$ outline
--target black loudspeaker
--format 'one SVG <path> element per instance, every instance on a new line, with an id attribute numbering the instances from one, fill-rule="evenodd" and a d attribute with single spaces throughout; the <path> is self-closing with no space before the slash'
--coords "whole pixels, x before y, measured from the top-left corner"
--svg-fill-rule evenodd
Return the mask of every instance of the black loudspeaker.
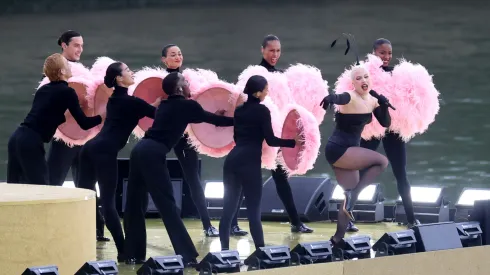
<path id="1" fill-rule="evenodd" d="M 183 275 L 184 268 L 183 257 L 180 255 L 175 255 L 173 256 L 165 256 L 151 257 L 140 267 L 136 273 L 138 275 L 168 274 Z"/>
<path id="2" fill-rule="evenodd" d="M 77 275 L 115 275 L 119 274 L 117 265 L 115 261 L 89 261 L 91 262 L 87 262 L 74 274 Z"/>
<path id="3" fill-rule="evenodd" d="M 470 218 L 468 218 L 472 221 L 476 221 L 479 222 L 482 233 L 481 238 L 482 236 L 482 245 L 486 245 L 490 244 L 490 200 L 476 200 L 474 203 L 474 207 L 472 212 L 471 210 Z"/>
<path id="4" fill-rule="evenodd" d="M 309 222 L 328 220 L 328 204 L 333 191 L 334 187 L 329 178 L 319 177 L 291 177 L 288 179 L 291 189 L 296 207 L 302 221 Z M 289 221 L 288 215 L 284 206 L 277 193 L 275 182 L 271 176 L 263 185 L 263 193 L 261 203 L 261 210 L 262 220 L 272 220 Z"/>
<path id="5" fill-rule="evenodd" d="M 291 261 L 290 248 L 287 246 L 268 246 L 264 247 L 261 247 L 256 250 L 246 259 L 245 258 L 244 264 L 248 266 L 248 271 L 263 269 L 269 269 L 273 268 L 286 267 L 291 265 Z"/>
<path id="6" fill-rule="evenodd" d="M 376 257 L 382 256 L 397 255 L 415 253 L 416 251 L 416 245 L 417 241 L 413 230 L 409 229 L 410 230 L 406 230 L 395 232 L 390 232 L 386 233 L 374 244 L 372 248 L 376 253 Z"/>
<path id="7" fill-rule="evenodd" d="M 228 250 L 230 251 L 213 252 L 209 252 L 196 267 L 196 270 L 201 272 L 199 273 L 204 275 L 204 274 L 208 275 L 220 273 L 235 273 L 240 272 L 240 266 L 241 262 L 239 253 L 235 250 Z"/>
<path id="8" fill-rule="evenodd" d="M 172 181 L 177 207 L 182 210 L 182 215 L 185 216 L 191 215 L 187 212 L 197 213 L 197 212 L 191 198 L 189 189 L 183 178 L 183 171 L 177 158 L 167 158 L 167 167 Z M 129 158 L 118 158 L 118 181 L 116 193 L 116 207 L 121 216 L 124 211 L 125 201 L 125 191 L 129 174 Z M 155 213 L 156 209 L 150 196 L 149 200 L 148 213 Z M 199 158 L 198 172 L 200 177 L 201 165 L 201 161 Z M 180 179 L 181 183 L 177 183 Z"/>
<path id="9" fill-rule="evenodd" d="M 416 246 L 416 251 L 421 252 L 443 250 L 461 248 L 463 247 L 460 238 L 456 224 L 453 222 L 445 222 L 443 223 L 424 224 L 416 226 L 412 229 L 415 233 L 417 241 Z"/>
<path id="10" fill-rule="evenodd" d="M 59 275 L 58 268 L 57 266 L 40 266 L 36 267 L 31 267 L 26 269 L 22 274 L 23 275 Z"/>

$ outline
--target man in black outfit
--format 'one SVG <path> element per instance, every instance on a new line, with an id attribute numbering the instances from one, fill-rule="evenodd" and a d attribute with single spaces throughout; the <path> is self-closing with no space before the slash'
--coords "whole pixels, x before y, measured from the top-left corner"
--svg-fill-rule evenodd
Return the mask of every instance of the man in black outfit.
<path id="1" fill-rule="evenodd" d="M 162 82 L 163 91 L 170 96 L 161 103 L 157 111 L 153 124 L 146 133 L 143 139 L 133 148 L 130 158 L 130 170 L 128 184 L 128 193 L 124 219 L 126 234 L 125 249 L 129 264 L 137 264 L 143 262 L 146 257 L 146 238 L 145 215 L 148 200 L 147 192 L 149 192 L 162 218 L 176 254 L 181 255 L 186 266 L 191 266 L 197 263 L 198 254 L 192 241 L 178 212 L 173 193 L 173 189 L 167 166 L 166 159 L 167 154 L 175 147 L 189 123 L 209 123 L 219 127 L 233 126 L 233 118 L 206 112 L 196 101 L 188 99 L 190 95 L 188 83 L 180 72 L 172 72 L 165 77 Z"/>
<path id="2" fill-rule="evenodd" d="M 79 153 L 82 147 L 78 145 L 71 147 L 66 144 L 61 140 L 52 139 L 47 158 L 47 162 L 49 174 L 49 184 L 55 186 L 62 186 L 71 167 L 73 181 L 75 186 L 78 187 L 78 165 Z M 72 30 L 70 30 L 63 33 L 58 40 L 58 44 L 62 50 L 62 54 L 68 61 L 73 63 L 80 62 L 81 55 L 83 51 L 83 47 L 84 43 L 81 34 Z M 100 211 L 100 204 L 97 197 L 96 227 L 97 229 L 97 241 L 110 241 L 109 238 L 104 237 L 104 230 L 105 222 Z"/>

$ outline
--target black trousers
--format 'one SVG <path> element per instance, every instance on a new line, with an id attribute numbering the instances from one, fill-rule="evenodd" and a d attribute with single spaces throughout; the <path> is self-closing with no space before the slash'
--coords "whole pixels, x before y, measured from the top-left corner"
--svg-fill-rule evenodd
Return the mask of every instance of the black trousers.
<path id="1" fill-rule="evenodd" d="M 78 187 L 91 190 L 95 190 L 95 184 L 98 182 L 100 193 L 100 199 L 103 215 L 108 229 L 113 237 L 119 254 L 124 254 L 124 235 L 119 216 L 116 207 L 116 195 L 118 171 L 117 157 L 118 149 L 111 150 L 103 143 L 99 143 L 95 138 L 84 145 L 80 153 L 78 180 Z"/>
<path id="2" fill-rule="evenodd" d="M 262 179 L 260 163 L 260 151 L 255 152 L 246 147 L 235 147 L 226 158 L 223 169 L 224 201 L 223 213 L 219 225 L 219 230 L 221 246 L 222 250 L 229 250 L 230 228 L 234 217 L 241 202 L 242 190 L 247 202 L 247 213 L 251 234 L 256 248 L 265 246 L 261 217 Z"/>
<path id="3" fill-rule="evenodd" d="M 198 256 L 196 249 L 179 214 L 174 198 L 173 189 L 168 170 L 166 160 L 166 156 L 169 150 L 165 145 L 156 141 L 149 139 L 142 139 L 133 149 L 130 156 L 130 168 L 127 191 L 128 195 L 124 215 L 124 225 L 126 232 L 126 255 L 131 258 L 142 259 L 146 259 L 146 236 L 145 216 L 148 200 L 147 192 L 149 192 L 161 216 L 176 254 L 181 255 L 186 263 L 193 260 Z"/>
<path id="4" fill-rule="evenodd" d="M 40 135 L 35 131 L 24 126 L 19 126 L 11 136 L 8 143 L 8 156 L 7 179 L 7 183 L 21 183 L 37 185 L 49 185 L 48 174 L 48 170 L 45 158 L 45 154 L 44 143 Z"/>
<path id="5" fill-rule="evenodd" d="M 186 137 L 181 138 L 174 148 L 174 152 L 178 159 L 182 169 L 185 182 L 188 184 L 190 191 L 192 199 L 196 207 L 201 219 L 204 229 L 211 227 L 211 223 L 209 215 L 207 209 L 206 201 L 204 191 L 202 187 L 201 182 L 199 175 L 199 166 L 198 153 L 189 145 Z"/>
<path id="6" fill-rule="evenodd" d="M 361 139 L 361 147 L 376 151 L 381 141 L 383 142 L 383 146 L 387 157 L 391 165 L 393 173 L 397 182 L 397 188 L 400 196 L 401 196 L 407 217 L 408 223 L 413 223 L 415 219 L 410 190 L 410 184 L 407 177 L 406 170 L 406 149 L 405 144 L 398 134 L 390 132 L 386 132 L 385 136 L 381 139 L 372 139 L 368 141 Z M 362 175 L 365 171 L 361 171 Z"/>
<path id="7" fill-rule="evenodd" d="M 76 146 L 70 147 L 62 141 L 52 139 L 47 159 L 47 163 L 49 174 L 49 184 L 55 186 L 62 186 L 71 167 L 72 176 L 75 186 L 79 187 L 78 179 L 79 177 L 78 173 L 79 167 L 79 156 L 82 146 Z M 98 197 L 96 200 L 97 205 L 96 220 L 97 236 L 104 236 L 104 227 L 105 223 L 100 210 L 100 201 Z"/>

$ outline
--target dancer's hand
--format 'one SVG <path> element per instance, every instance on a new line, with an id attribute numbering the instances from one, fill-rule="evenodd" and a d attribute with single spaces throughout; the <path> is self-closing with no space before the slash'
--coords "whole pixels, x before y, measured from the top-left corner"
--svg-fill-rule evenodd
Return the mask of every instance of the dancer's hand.
<path id="1" fill-rule="evenodd" d="M 330 95 L 328 95 L 321 101 L 320 106 L 323 107 L 324 110 L 328 110 L 329 107 L 332 107 L 333 108 L 332 96 Z"/>
<path id="2" fill-rule="evenodd" d="M 300 135 L 296 135 L 294 139 L 296 144 L 296 146 L 300 146 L 304 145 L 304 140 Z"/>
<path id="3" fill-rule="evenodd" d="M 162 100 L 162 97 L 160 97 L 156 99 L 155 102 L 154 101 L 151 105 L 155 107 L 158 107 L 160 104 Z"/>
<path id="4" fill-rule="evenodd" d="M 214 113 L 217 115 L 224 116 L 225 112 L 227 111 L 224 110 L 218 110 Z"/>

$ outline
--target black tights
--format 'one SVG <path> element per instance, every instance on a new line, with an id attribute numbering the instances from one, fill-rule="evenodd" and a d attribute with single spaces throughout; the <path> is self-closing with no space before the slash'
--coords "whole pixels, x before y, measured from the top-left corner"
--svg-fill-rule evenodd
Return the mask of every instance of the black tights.
<path id="1" fill-rule="evenodd" d="M 407 217 L 407 221 L 410 223 L 414 223 L 415 219 L 413 207 L 412 203 L 410 183 L 409 183 L 406 172 L 406 161 L 407 161 L 405 144 L 398 134 L 390 132 L 387 132 L 382 140 L 384 149 L 387 157 L 391 165 L 393 173 L 397 182 L 397 188 L 402 200 Z M 372 139 L 368 141 L 361 139 L 361 147 L 376 151 L 381 141 L 380 139 Z M 361 175 L 367 171 L 365 170 L 361 171 Z"/>

